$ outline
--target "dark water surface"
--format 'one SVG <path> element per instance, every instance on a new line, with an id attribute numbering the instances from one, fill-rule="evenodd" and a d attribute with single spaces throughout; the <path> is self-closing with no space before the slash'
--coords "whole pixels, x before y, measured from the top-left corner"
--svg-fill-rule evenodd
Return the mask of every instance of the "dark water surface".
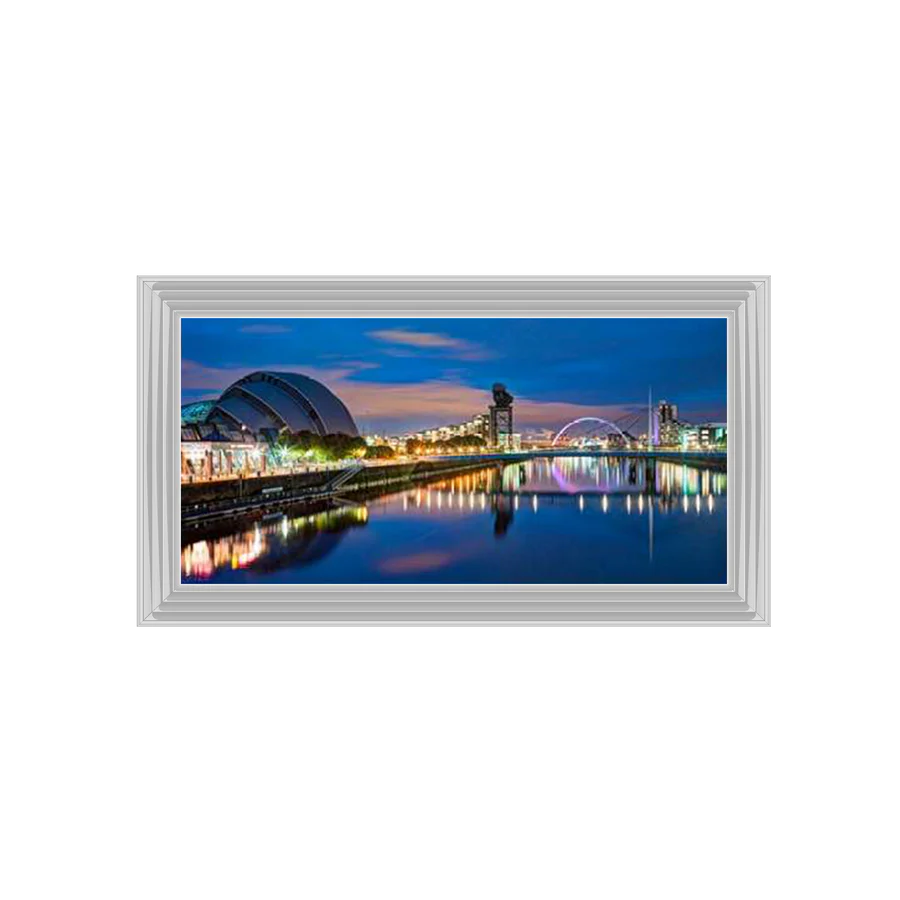
<path id="1" fill-rule="evenodd" d="M 390 583 L 724 583 L 726 579 L 726 474 L 670 461 L 649 464 L 641 459 L 586 456 L 538 459 L 478 471 L 365 499 L 353 494 L 316 512 L 299 505 L 276 517 L 219 530 L 186 534 L 182 555 L 183 583 L 280 584 Z"/>

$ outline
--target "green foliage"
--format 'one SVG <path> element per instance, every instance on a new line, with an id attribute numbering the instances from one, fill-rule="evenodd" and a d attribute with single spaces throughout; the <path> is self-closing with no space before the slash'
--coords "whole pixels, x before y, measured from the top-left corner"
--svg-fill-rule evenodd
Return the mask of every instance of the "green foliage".
<path id="1" fill-rule="evenodd" d="M 321 436 L 309 431 L 283 432 L 279 437 L 279 443 L 272 449 L 277 461 L 280 456 L 287 463 L 306 461 L 320 463 L 362 458 L 366 453 L 366 444 L 362 438 L 338 433 Z"/>
<path id="2" fill-rule="evenodd" d="M 384 445 L 378 445 L 374 446 L 367 446 L 365 453 L 365 459 L 390 459 L 395 456 L 395 452 L 391 447 Z"/>
<path id="3" fill-rule="evenodd" d="M 270 463 L 276 466 L 282 466 L 291 464 L 295 459 L 295 455 L 294 450 L 282 434 L 277 443 L 271 445 L 267 454 Z"/>
<path id="4" fill-rule="evenodd" d="M 309 431 L 292 432 L 284 431 L 279 435 L 278 441 L 269 451 L 274 464 L 283 466 L 306 462 L 313 463 L 323 463 L 362 458 L 371 459 L 391 459 L 396 455 L 393 449 L 384 445 L 368 447 L 363 439 L 342 434 L 330 434 L 321 436 Z M 406 443 L 406 454 L 411 455 L 449 455 L 474 452 L 487 447 L 484 438 L 474 436 L 456 436 L 444 441 L 426 442 L 410 438 Z"/>
<path id="5" fill-rule="evenodd" d="M 454 454 L 477 451 L 486 447 L 486 441 L 481 437 L 476 435 L 463 435 L 452 437 L 448 439 L 431 442 L 412 439 L 406 441 L 406 451 L 408 455 Z"/>

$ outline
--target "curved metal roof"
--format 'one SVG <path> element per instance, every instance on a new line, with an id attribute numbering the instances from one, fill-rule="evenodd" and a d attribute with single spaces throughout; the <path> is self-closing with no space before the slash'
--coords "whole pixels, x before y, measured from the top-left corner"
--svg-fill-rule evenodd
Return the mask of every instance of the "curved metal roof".
<path id="1" fill-rule="evenodd" d="M 226 421 L 256 431 L 265 428 L 281 429 L 288 428 L 292 431 L 309 431 L 322 435 L 336 432 L 358 437 L 358 430 L 346 406 L 327 388 L 318 381 L 298 373 L 258 371 L 241 378 L 224 391 L 209 416 L 210 421 Z"/>

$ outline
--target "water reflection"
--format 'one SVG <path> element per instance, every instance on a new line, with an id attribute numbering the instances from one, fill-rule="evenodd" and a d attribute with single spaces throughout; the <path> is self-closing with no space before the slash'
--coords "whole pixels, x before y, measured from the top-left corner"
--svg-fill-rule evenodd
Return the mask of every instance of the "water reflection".
<path id="1" fill-rule="evenodd" d="M 181 566 L 183 581 L 206 580 L 222 569 L 245 569 L 258 563 L 261 570 L 278 568 L 285 563 L 308 565 L 321 559 L 335 549 L 347 529 L 365 525 L 368 519 L 368 509 L 363 505 L 344 505 L 305 515 L 293 516 L 286 514 L 277 516 L 233 534 L 189 542 L 182 549 Z"/>
<path id="2" fill-rule="evenodd" d="M 493 529 L 494 537 L 500 539 L 504 537 L 512 524 L 514 519 L 514 505 L 512 499 L 502 496 L 493 498 L 492 511 L 494 515 L 494 527 Z"/>
<path id="3" fill-rule="evenodd" d="M 492 467 L 430 484 L 429 489 L 414 488 L 411 494 L 417 506 L 448 502 L 446 495 L 478 496 L 482 493 L 555 493 L 572 494 L 649 493 L 665 496 L 671 495 L 722 494 L 726 489 L 726 473 L 671 462 L 617 457 L 563 457 L 559 458 L 540 458 L 524 463 Z"/>
<path id="4" fill-rule="evenodd" d="M 548 581 L 561 580 L 556 558 L 568 557 L 584 546 L 565 573 L 572 582 L 615 581 L 697 581 L 691 557 L 704 558 L 715 549 L 715 571 L 724 570 L 726 472 L 667 462 L 617 457 L 560 457 L 492 467 L 376 496 L 349 495 L 356 501 L 329 505 L 314 512 L 298 510 L 239 528 L 221 526 L 227 533 L 206 533 L 202 539 L 188 537 L 183 547 L 181 565 L 184 582 L 239 581 L 298 583 L 313 579 L 302 570 L 314 568 L 321 582 L 390 581 Z M 344 547 L 337 550 L 351 529 L 368 536 Z M 681 555 L 674 564 L 665 553 L 681 546 Z M 672 515 L 685 524 L 660 527 Z M 688 525 L 696 519 L 710 519 L 711 526 Z M 623 559 L 608 559 L 613 546 Z M 687 574 L 674 578 L 665 567 Z M 491 516 L 491 528 L 484 529 L 484 516 Z M 709 560 L 698 571 L 714 570 Z"/>

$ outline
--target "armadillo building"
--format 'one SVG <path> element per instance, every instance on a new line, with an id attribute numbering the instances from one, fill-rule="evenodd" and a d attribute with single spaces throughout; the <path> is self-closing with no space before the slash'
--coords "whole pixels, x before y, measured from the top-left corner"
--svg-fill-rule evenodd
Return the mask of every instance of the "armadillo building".
<path id="1" fill-rule="evenodd" d="M 289 372 L 256 371 L 234 382 L 215 400 L 188 404 L 182 407 L 181 436 L 181 468 L 183 480 L 266 471 L 266 445 L 271 445 L 282 431 L 309 431 L 317 435 L 342 434 L 357 437 L 359 432 L 349 410 L 337 396 L 321 383 L 305 375 Z"/>
<path id="2" fill-rule="evenodd" d="M 241 428 L 254 432 L 270 429 L 280 431 L 286 428 L 293 432 L 308 431 L 321 435 L 340 433 L 355 437 L 358 433 L 357 426 L 347 408 L 338 397 L 320 382 L 299 373 L 258 371 L 241 378 L 224 391 L 206 416 L 206 422 Z"/>

